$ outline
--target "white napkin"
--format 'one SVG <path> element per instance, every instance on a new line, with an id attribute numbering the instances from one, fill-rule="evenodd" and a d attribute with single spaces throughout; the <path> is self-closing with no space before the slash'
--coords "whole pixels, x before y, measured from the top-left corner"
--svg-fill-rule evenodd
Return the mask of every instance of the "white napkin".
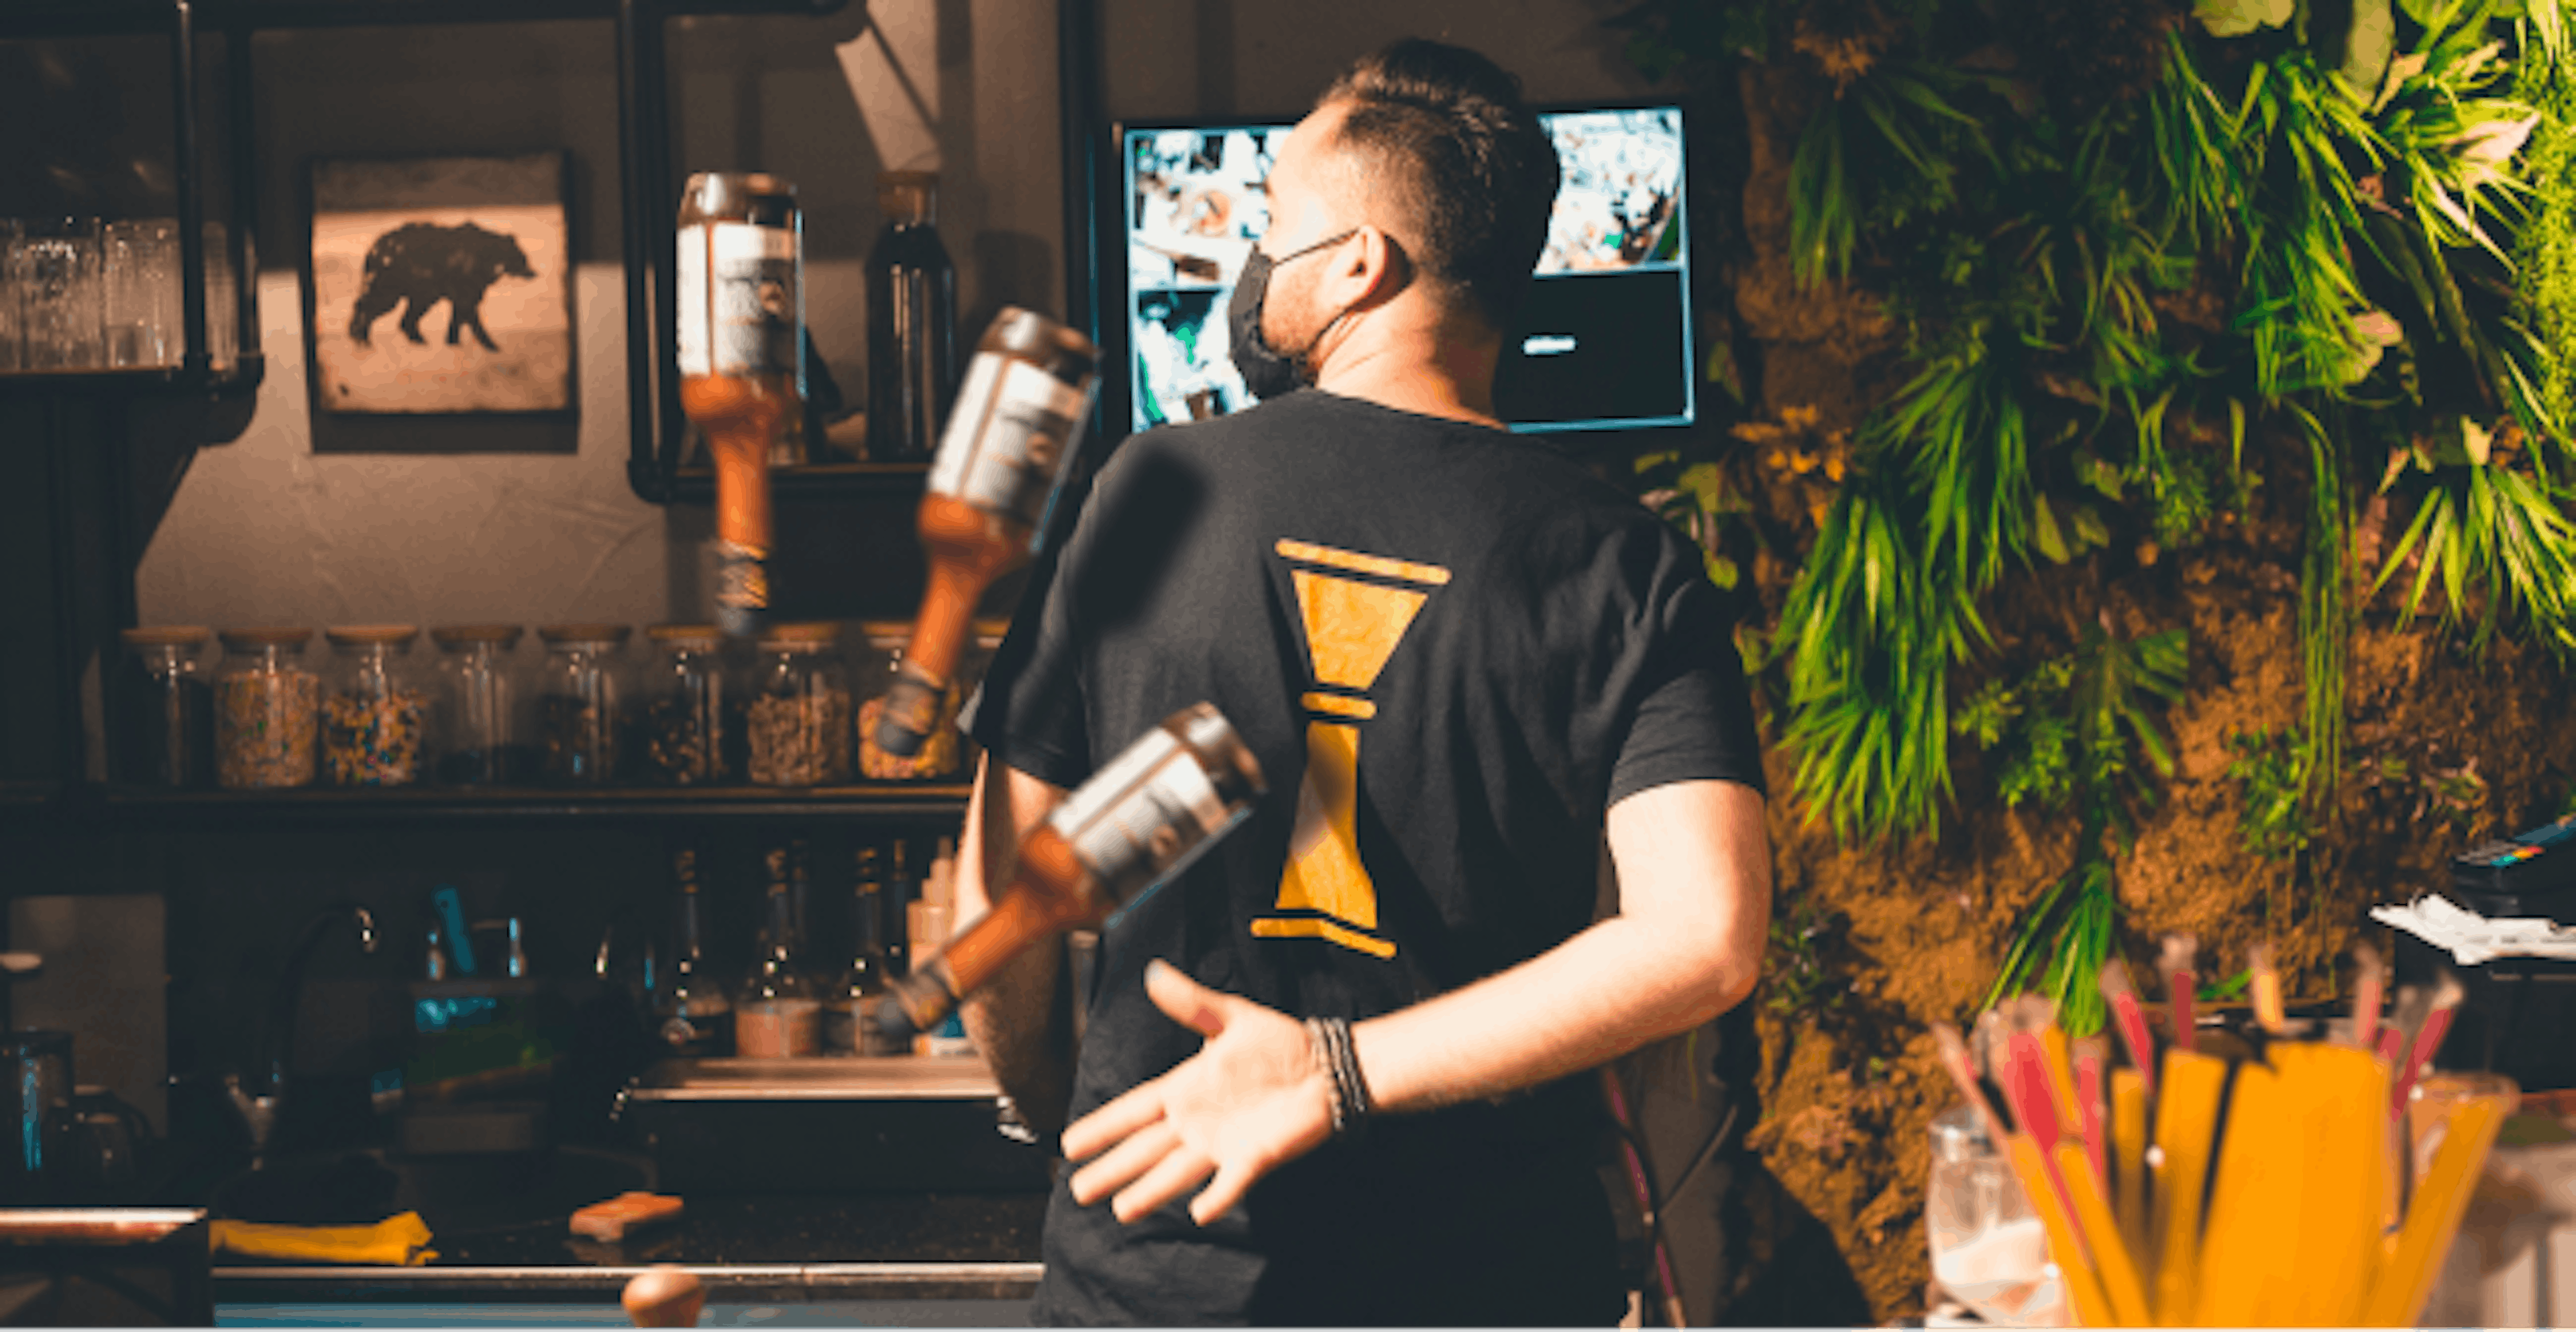
<path id="1" fill-rule="evenodd" d="M 2487 919 L 2435 894 L 2426 894 L 2407 904 L 2373 907 L 2369 915 L 2375 920 L 2410 933 L 2437 948 L 2448 950 L 2458 964 L 2471 967 L 2505 955 L 2576 961 L 2576 930 L 2542 918 Z"/>

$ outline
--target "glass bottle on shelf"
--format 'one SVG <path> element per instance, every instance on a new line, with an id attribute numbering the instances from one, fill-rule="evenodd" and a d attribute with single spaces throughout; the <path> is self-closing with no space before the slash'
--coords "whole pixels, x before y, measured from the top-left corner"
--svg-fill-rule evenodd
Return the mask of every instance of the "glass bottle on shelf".
<path id="1" fill-rule="evenodd" d="M 840 626 L 829 623 L 774 625 L 762 633 L 760 657 L 748 710 L 748 778 L 757 785 L 807 787 L 845 783 L 850 780 L 853 715 L 846 670 L 836 651 Z"/>
<path id="2" fill-rule="evenodd" d="M 771 849 L 767 858 L 766 923 L 761 938 L 759 956 L 735 999 L 735 1042 L 737 1055 L 747 1058 L 786 1058 L 814 1056 L 820 1048 L 821 1001 L 818 989 L 805 973 L 797 951 L 788 848 Z"/>
<path id="3" fill-rule="evenodd" d="M 412 625 L 331 628 L 325 635 L 333 649 L 330 689 L 324 702 L 320 742 L 324 781 L 333 786 L 407 786 L 420 780 L 428 697 L 412 683 L 402 661 L 418 632 Z"/>
<path id="4" fill-rule="evenodd" d="M 434 714 L 438 734 L 431 739 L 438 756 L 434 770 L 442 783 L 464 786 L 509 785 L 530 781 L 536 772 L 535 749 L 525 738 L 524 695 L 511 653 L 524 632 L 515 625 L 466 625 L 433 628 L 429 634 L 440 650 L 440 699 Z"/>
<path id="5" fill-rule="evenodd" d="M 660 651 L 638 693 L 635 725 L 636 759 L 641 779 L 658 785 L 699 786 L 723 783 L 732 775 L 726 748 L 734 725 L 730 711 L 738 706 L 726 679 L 722 634 L 712 625 L 662 625 L 649 626 L 647 634 Z"/>
<path id="6" fill-rule="evenodd" d="M 218 785 L 231 789 L 279 789 L 307 786 L 315 779 L 320 686 L 318 677 L 302 665 L 302 653 L 312 631 L 300 628 L 227 629 L 220 634 L 226 653 L 215 680 L 215 762 Z"/>
<path id="7" fill-rule="evenodd" d="M 673 855 L 673 875 L 677 889 L 675 949 L 667 986 L 655 998 L 656 1029 L 669 1054 L 683 1057 L 719 1057 L 732 1053 L 734 1030 L 730 1000 L 708 969 L 695 849 L 682 847 Z"/>
<path id="8" fill-rule="evenodd" d="M 871 844 L 858 848 L 853 883 L 854 945 L 851 963 L 827 993 L 823 1015 L 822 1045 L 827 1054 L 875 1056 L 894 1052 L 879 1028 L 878 1013 L 886 985 L 887 965 L 883 941 L 883 897 L 878 848 Z"/>
<path id="9" fill-rule="evenodd" d="M 169 627 L 127 628 L 120 636 L 134 653 L 144 684 L 132 694 L 125 779 L 146 785 L 173 789 L 201 786 L 209 779 L 212 748 L 210 687 L 198 668 L 199 657 L 213 633 L 205 627 Z"/>
<path id="10" fill-rule="evenodd" d="M 913 899 L 914 887 L 909 866 L 906 840 L 898 836 L 891 843 L 889 849 L 889 873 L 883 892 L 884 919 L 895 924 L 886 931 L 885 945 L 889 977 L 900 977 L 908 972 L 911 959 L 910 940 L 904 926 L 908 919 L 908 907 Z"/>
<path id="11" fill-rule="evenodd" d="M 549 651 L 539 691 L 539 735 L 544 777 L 556 784 L 602 787 L 613 780 L 618 764 L 621 692 L 616 656 L 631 633 L 627 625 L 545 625 L 538 630 Z"/>
<path id="12" fill-rule="evenodd" d="M 937 175 L 929 172 L 893 171 L 879 175 L 878 200 L 884 224 L 869 253 L 866 292 L 869 347 L 867 449 L 871 461 L 921 461 L 930 457 L 957 386 L 955 269 L 935 228 Z"/>

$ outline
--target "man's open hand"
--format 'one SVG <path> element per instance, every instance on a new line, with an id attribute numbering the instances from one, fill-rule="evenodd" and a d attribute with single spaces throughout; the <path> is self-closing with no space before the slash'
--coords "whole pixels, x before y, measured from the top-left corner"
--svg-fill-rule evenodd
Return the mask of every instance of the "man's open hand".
<path id="1" fill-rule="evenodd" d="M 1317 1060 L 1302 1022 L 1251 1001 L 1206 988 L 1159 959 L 1147 966 L 1147 994 L 1167 1015 L 1207 1038 L 1201 1051 L 1159 1078 L 1146 1082 L 1066 1128 L 1061 1141 L 1068 1160 L 1087 1161 L 1070 1182 L 1074 1200 L 1087 1207 L 1114 1191 L 1113 1212 L 1123 1222 L 1131 1222 L 1213 1178 L 1191 1203 L 1190 1214 L 1202 1226 L 1222 1217 L 1267 1172 L 1321 1144 L 1331 1134 L 1330 1074 Z"/>

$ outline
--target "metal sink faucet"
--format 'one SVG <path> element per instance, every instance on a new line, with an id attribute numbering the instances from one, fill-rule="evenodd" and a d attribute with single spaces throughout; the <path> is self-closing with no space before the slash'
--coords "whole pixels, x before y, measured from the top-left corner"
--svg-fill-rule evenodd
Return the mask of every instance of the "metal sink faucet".
<path id="1" fill-rule="evenodd" d="M 231 1101 L 250 1136 L 255 1166 L 264 1158 L 268 1142 L 284 1104 L 293 1046 L 293 1031 L 306 965 L 311 953 L 334 922 L 345 916 L 355 925 L 362 953 L 375 954 L 379 940 L 372 912 L 355 903 L 340 903 L 326 908 L 307 920 L 298 932 L 280 972 L 267 1022 L 261 1036 L 257 1069 L 264 1085 L 256 1096 L 244 1089 L 240 1075 L 228 1073 L 224 1081 Z"/>

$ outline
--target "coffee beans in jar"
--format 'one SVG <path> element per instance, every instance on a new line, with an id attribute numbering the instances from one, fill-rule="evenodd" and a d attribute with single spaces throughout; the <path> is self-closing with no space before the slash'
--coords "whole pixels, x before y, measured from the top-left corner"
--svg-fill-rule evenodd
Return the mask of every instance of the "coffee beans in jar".
<path id="1" fill-rule="evenodd" d="M 839 625 L 827 623 L 773 625 L 762 634 L 759 664 L 748 708 L 748 777 L 756 784 L 779 786 L 815 786 L 847 782 L 851 777 L 853 711 L 846 670 L 837 654 Z"/>
<path id="2" fill-rule="evenodd" d="M 739 723 L 739 700 L 730 688 L 722 656 L 723 638 L 714 626 L 665 624 L 648 627 L 647 635 L 660 650 L 638 690 L 628 754 L 640 781 L 661 785 L 684 786 L 717 784 L 729 779 L 733 769 L 729 747 Z"/>

